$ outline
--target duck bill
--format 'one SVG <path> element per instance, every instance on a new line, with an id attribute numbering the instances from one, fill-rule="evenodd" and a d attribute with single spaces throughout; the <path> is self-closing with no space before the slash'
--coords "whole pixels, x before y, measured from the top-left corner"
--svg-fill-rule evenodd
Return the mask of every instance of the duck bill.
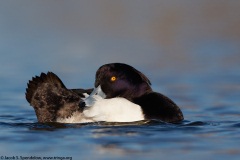
<path id="1" fill-rule="evenodd" d="M 102 91 L 100 84 L 98 87 L 94 88 L 94 89 L 89 96 L 85 99 L 84 100 L 86 106 L 93 106 L 95 102 L 99 99 L 103 99 L 106 98 L 106 94 Z"/>
<path id="2" fill-rule="evenodd" d="M 92 95 L 97 95 L 103 98 L 106 98 L 106 94 L 102 91 L 100 84 L 97 88 L 94 88 L 94 90 L 92 92 L 89 96 L 90 97 L 94 96 Z"/>

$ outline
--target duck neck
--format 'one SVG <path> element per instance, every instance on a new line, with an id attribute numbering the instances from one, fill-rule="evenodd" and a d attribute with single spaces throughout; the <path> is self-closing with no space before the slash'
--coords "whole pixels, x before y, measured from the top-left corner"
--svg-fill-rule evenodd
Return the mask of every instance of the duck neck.
<path id="1" fill-rule="evenodd" d="M 133 102 L 133 100 L 144 95 L 149 93 L 152 92 L 152 88 L 147 84 L 143 84 L 145 85 L 141 85 L 137 87 L 135 87 L 132 89 L 130 89 L 126 91 L 121 95 L 119 95 L 119 97 L 123 97 Z"/>

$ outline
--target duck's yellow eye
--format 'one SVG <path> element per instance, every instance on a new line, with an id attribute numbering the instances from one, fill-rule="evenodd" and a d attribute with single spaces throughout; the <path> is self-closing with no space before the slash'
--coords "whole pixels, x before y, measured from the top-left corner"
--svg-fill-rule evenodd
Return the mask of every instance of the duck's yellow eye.
<path id="1" fill-rule="evenodd" d="M 112 76 L 110 80 L 113 82 L 116 81 L 117 78 L 114 76 Z"/>

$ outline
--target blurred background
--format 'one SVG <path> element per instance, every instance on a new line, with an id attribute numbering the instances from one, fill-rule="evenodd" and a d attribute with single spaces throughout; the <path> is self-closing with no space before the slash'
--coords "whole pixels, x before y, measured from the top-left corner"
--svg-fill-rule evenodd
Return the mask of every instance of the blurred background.
<path id="1" fill-rule="evenodd" d="M 222 82 L 227 77 L 231 77 L 226 84 L 237 83 L 234 79 L 239 76 L 240 66 L 240 1 L 236 0 L 203 0 L 199 1 L 175 0 L 153 0 L 149 1 L 137 0 L 130 1 L 126 0 L 113 1 L 109 0 L 81 1 L 75 0 L 66 1 L 62 0 L 37 1 L 27 0 L 0 0 L 0 80 L 1 84 L 0 90 L 5 92 L 1 97 L 7 97 L 6 93 L 17 92 L 21 102 L 26 105 L 24 94 L 27 81 L 33 76 L 38 75 L 42 72 L 53 71 L 58 75 L 69 88 L 89 88 L 93 86 L 95 73 L 98 68 L 105 63 L 118 62 L 130 64 L 148 76 L 156 89 L 175 96 L 180 95 L 176 88 L 186 92 L 188 88 L 194 81 L 194 85 L 218 82 Z M 209 75 L 215 75 L 206 82 Z M 178 87 L 171 90 L 174 85 Z M 206 79 L 201 79 L 204 75 Z"/>

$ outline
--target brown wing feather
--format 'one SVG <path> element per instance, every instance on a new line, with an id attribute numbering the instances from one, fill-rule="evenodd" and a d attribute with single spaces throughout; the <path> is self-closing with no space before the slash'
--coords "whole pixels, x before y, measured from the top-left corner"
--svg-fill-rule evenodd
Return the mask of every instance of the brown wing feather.
<path id="1" fill-rule="evenodd" d="M 81 100 L 81 97 L 76 93 L 71 90 L 67 89 L 60 79 L 54 73 L 50 72 L 46 73 L 48 74 L 43 73 L 39 76 L 34 77 L 30 80 L 28 84 L 28 88 L 26 90 L 26 98 L 27 100 L 34 109 L 36 113 L 39 122 L 52 122 L 56 121 L 57 118 L 66 118 L 72 115 L 74 112 L 79 111 L 81 112 L 81 109 L 79 108 L 79 104 Z"/>

